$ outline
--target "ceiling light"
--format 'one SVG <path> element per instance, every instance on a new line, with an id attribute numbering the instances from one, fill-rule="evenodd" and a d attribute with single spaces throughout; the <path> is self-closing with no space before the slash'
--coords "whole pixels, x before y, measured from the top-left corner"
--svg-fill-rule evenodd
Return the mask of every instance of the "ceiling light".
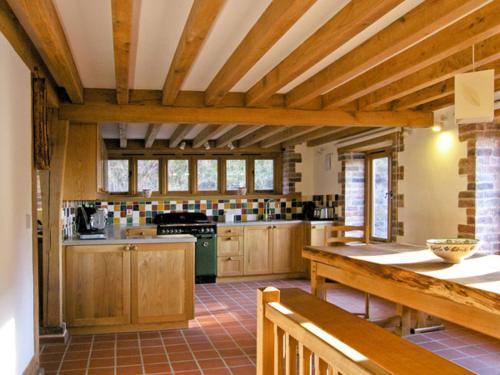
<path id="1" fill-rule="evenodd" d="M 210 149 L 210 145 L 209 142 L 205 142 L 204 147 L 207 151 L 208 150 Z"/>
<path id="2" fill-rule="evenodd" d="M 442 126 L 439 124 L 434 124 L 431 128 L 433 132 L 440 132 L 442 130 Z"/>
<path id="3" fill-rule="evenodd" d="M 229 142 L 228 147 L 230 150 L 234 150 L 236 148 L 234 144 L 231 142 Z"/>
<path id="4" fill-rule="evenodd" d="M 186 141 L 185 143 L 184 141 L 180 143 L 179 148 L 180 150 L 184 150 L 186 146 Z"/>

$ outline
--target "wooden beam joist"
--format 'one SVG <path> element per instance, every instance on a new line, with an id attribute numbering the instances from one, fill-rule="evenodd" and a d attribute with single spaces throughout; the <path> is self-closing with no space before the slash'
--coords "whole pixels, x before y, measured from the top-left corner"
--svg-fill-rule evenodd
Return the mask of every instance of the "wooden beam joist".
<path id="1" fill-rule="evenodd" d="M 218 148 L 224 147 L 235 141 L 248 135 L 256 131 L 265 125 L 253 125 L 255 126 L 238 125 L 216 140 L 215 147 Z"/>
<path id="2" fill-rule="evenodd" d="M 204 145 L 205 143 L 219 138 L 232 129 L 236 126 L 236 124 L 222 125 L 218 125 L 212 124 L 214 125 L 209 125 L 204 129 L 194 138 L 192 148 L 198 148 Z"/>
<path id="3" fill-rule="evenodd" d="M 289 107 L 297 107 L 309 102 L 320 95 L 345 83 L 393 56 L 459 18 L 487 2 L 486 0 L 438 0 L 436 1 L 426 1 L 357 47 L 290 91 L 287 95 L 287 102 Z"/>
<path id="4" fill-rule="evenodd" d="M 272 126 L 266 126 L 240 139 L 238 143 L 240 147 L 248 147 L 258 143 L 265 139 L 283 131 L 287 128 L 286 127 Z"/>
<path id="5" fill-rule="evenodd" d="M 15 14 L 23 27 L 36 47 L 42 58 L 58 85 L 64 88 L 73 103 L 83 103 L 83 90 L 80 78 L 56 10 L 51 0 L 8 0 Z"/>
<path id="6" fill-rule="evenodd" d="M 0 30 L 32 73 L 46 79 L 47 95 L 47 102 L 49 107 L 55 108 L 59 108 L 59 99 L 57 94 L 55 82 L 31 40 L 19 22 L 6 0 L 0 0 Z"/>
<path id="7" fill-rule="evenodd" d="M 390 112 L 386 111 L 368 112 L 355 112 L 351 113 L 340 110 L 325 110 L 319 111 L 311 110 L 276 108 L 259 108 L 227 107 L 223 108 L 213 107 L 171 107 L 146 103 L 122 105 L 102 103 L 91 103 L 82 105 L 70 104 L 62 104 L 60 111 L 60 118 L 78 122 L 115 122 L 180 123 L 196 124 L 201 123 L 254 125 L 259 124 L 283 126 L 345 126 L 378 127 L 383 126 L 428 127 L 433 125 L 432 113 L 409 111 Z"/>
<path id="8" fill-rule="evenodd" d="M 148 128 L 145 136 L 144 145 L 145 148 L 151 148 L 158 134 L 163 126 L 162 124 L 150 124 Z"/>
<path id="9" fill-rule="evenodd" d="M 315 2 L 315 0 L 274 0 L 267 8 L 247 34 L 212 81 L 206 90 L 205 103 L 208 105 L 216 105 L 229 91 L 257 62 L 289 29 Z"/>
<path id="10" fill-rule="evenodd" d="M 466 72 L 473 69 L 473 64 L 476 69 L 484 69 L 489 64 L 500 59 L 500 33 L 494 36 L 474 45 L 474 53 L 472 48 L 468 48 L 403 78 L 367 95 L 358 99 L 358 107 L 364 110 L 374 110 L 385 104 L 412 93 L 451 78 L 456 74 Z"/>
<path id="11" fill-rule="evenodd" d="M 286 141 L 283 144 L 284 147 L 293 146 L 319 138 L 321 138 L 334 133 L 340 132 L 344 129 L 342 128 L 323 127 L 325 128 L 320 128 L 306 134 L 297 136 Z"/>
<path id="12" fill-rule="evenodd" d="M 214 24 L 217 16 L 225 3 L 225 0 L 194 0 L 192 7 L 172 61 L 163 87 L 162 105 L 173 105 L 179 93 L 181 87 L 192 65 L 199 53 L 209 32 Z"/>
<path id="13" fill-rule="evenodd" d="M 196 125 L 197 124 L 179 124 L 172 135 L 169 140 L 169 147 L 174 148 L 178 146 L 184 138 Z"/>
<path id="14" fill-rule="evenodd" d="M 337 141 L 350 136 L 361 134 L 372 129 L 368 128 L 355 128 L 349 127 L 351 128 L 345 128 L 340 131 L 321 138 L 315 139 L 307 142 L 307 146 L 310 147 L 318 146 L 323 144 L 332 142 Z"/>
<path id="15" fill-rule="evenodd" d="M 124 123 L 120 123 L 119 126 L 119 134 L 120 144 L 120 148 L 127 148 L 128 132 L 128 124 Z"/>
<path id="16" fill-rule="evenodd" d="M 403 1 L 399 0 L 382 1 L 372 0 L 362 0 L 348 3 L 329 20 L 251 88 L 246 94 L 247 105 L 256 105 L 268 99 L 273 94 L 306 71 L 374 22 Z"/>
<path id="17" fill-rule="evenodd" d="M 113 41 L 115 70 L 117 104 L 127 104 L 129 100 L 130 75 L 134 70 L 134 66 L 132 66 L 135 61 L 135 57 L 131 56 L 131 50 L 136 51 L 132 44 L 135 39 L 133 35 L 134 0 L 112 0 L 111 4 L 112 12 Z"/>
<path id="18" fill-rule="evenodd" d="M 312 132 L 316 129 L 309 126 L 297 126 L 295 127 L 290 127 L 283 131 L 264 140 L 259 144 L 261 148 L 266 148 L 274 146 L 282 143 L 288 140 L 296 137 L 302 135 Z"/>
<path id="19" fill-rule="evenodd" d="M 323 104 L 325 108 L 341 107 L 359 98 L 429 66 L 457 53 L 462 50 L 493 36 L 500 32 L 500 1 L 494 1 L 442 30 L 403 52 L 397 55 L 346 83 L 323 95 Z"/>

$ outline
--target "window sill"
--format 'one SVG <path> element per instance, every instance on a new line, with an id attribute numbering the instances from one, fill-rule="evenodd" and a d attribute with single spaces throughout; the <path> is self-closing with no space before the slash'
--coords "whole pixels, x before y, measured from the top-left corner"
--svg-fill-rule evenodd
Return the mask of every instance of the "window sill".
<path id="1" fill-rule="evenodd" d="M 301 193 L 287 194 L 268 194 L 264 193 L 243 195 L 233 194 L 204 194 L 200 193 L 200 194 L 156 195 L 152 195 L 149 199 L 141 195 L 132 196 L 128 195 L 107 195 L 101 200 L 114 201 L 143 201 L 166 200 L 192 200 L 196 199 L 211 200 L 240 199 L 260 199 L 264 198 L 269 199 L 278 199 L 285 198 L 292 199 L 301 197 Z"/>

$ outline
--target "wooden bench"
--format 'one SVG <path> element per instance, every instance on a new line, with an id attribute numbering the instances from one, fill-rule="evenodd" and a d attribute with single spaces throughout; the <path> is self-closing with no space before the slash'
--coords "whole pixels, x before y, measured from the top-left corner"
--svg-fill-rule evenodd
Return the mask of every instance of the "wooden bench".
<path id="1" fill-rule="evenodd" d="M 393 334 L 334 305 L 330 304 L 299 289 L 278 289 L 270 287 L 257 290 L 257 375 L 292 375 L 296 374 L 309 375 L 387 374 L 421 375 L 428 374 L 472 374 L 468 370 Z"/>

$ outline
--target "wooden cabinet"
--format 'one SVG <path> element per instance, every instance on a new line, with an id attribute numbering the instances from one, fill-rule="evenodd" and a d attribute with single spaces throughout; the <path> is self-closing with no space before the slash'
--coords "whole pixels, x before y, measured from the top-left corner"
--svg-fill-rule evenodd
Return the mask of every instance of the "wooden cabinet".
<path id="1" fill-rule="evenodd" d="M 95 326 L 125 324 L 130 322 L 130 253 L 125 245 L 110 245 L 106 246 L 66 246 L 65 293 L 66 321 L 69 326 L 77 327 L 82 326 Z"/>
<path id="2" fill-rule="evenodd" d="M 244 243 L 243 232 L 243 227 L 235 226 L 223 226 L 218 228 L 217 253 L 217 273 L 218 277 L 237 276 L 242 276 L 244 271 L 243 264 Z"/>
<path id="3" fill-rule="evenodd" d="M 102 197 L 106 187 L 106 150 L 103 146 L 99 125 L 95 123 L 71 123 L 69 128 L 68 141 L 65 162 L 63 200 L 91 200 L 98 199 Z"/>
<path id="4" fill-rule="evenodd" d="M 157 228 L 130 228 L 125 230 L 125 233 L 126 237 L 138 237 L 155 236 L 157 232 Z"/>
<path id="5" fill-rule="evenodd" d="M 229 256 L 227 257 L 218 257 L 217 262 L 217 266 L 218 276 L 220 277 L 235 276 L 239 276 L 243 275 L 244 256 Z"/>
<path id="6" fill-rule="evenodd" d="M 265 226 L 258 225 L 254 226 L 248 226 L 244 228 L 244 275 L 250 275 L 268 274 L 272 273 L 272 226 L 263 225 Z"/>
<path id="7" fill-rule="evenodd" d="M 308 245 L 315 246 L 325 246 L 326 242 L 326 238 L 328 230 L 331 226 L 332 225 L 326 224 L 308 224 L 310 225 L 310 229 L 308 241 L 306 241 L 307 246 Z"/>
<path id="8" fill-rule="evenodd" d="M 223 236 L 218 238 L 217 254 L 219 258 L 220 257 L 236 256 L 243 255 L 243 236 L 231 236 L 225 237 Z"/>
<path id="9" fill-rule="evenodd" d="M 179 321 L 192 319 L 194 315 L 193 301 L 194 297 L 194 249 L 192 244 L 140 244 L 132 246 L 132 271 L 131 275 L 132 301 L 132 323 L 156 323 L 170 321 Z"/>
<path id="10" fill-rule="evenodd" d="M 272 226 L 272 255 L 273 253 L 272 270 L 273 273 L 283 273 L 294 272 L 297 259 L 297 252 L 299 248 L 297 241 L 299 238 L 300 228 L 299 224 L 284 224 L 280 225 Z"/>

